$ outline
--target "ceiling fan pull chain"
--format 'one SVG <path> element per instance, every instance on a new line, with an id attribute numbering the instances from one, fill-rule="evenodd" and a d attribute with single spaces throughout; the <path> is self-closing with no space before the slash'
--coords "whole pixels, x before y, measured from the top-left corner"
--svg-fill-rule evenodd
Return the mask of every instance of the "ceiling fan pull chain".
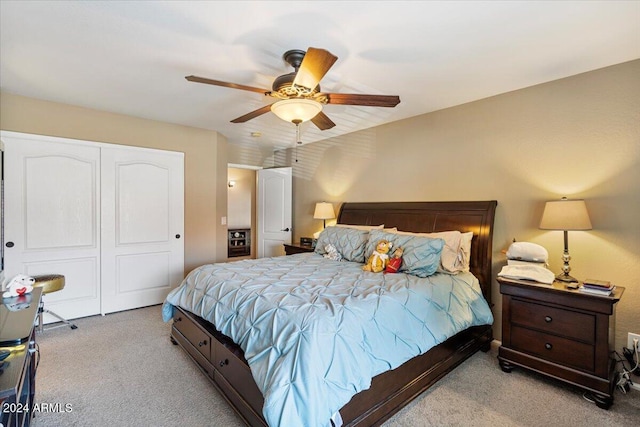
<path id="1" fill-rule="evenodd" d="M 300 130 L 300 123 L 302 123 L 298 120 L 293 121 L 296 127 L 296 138 L 295 161 L 297 164 L 298 160 L 298 146 L 301 145 Z"/>

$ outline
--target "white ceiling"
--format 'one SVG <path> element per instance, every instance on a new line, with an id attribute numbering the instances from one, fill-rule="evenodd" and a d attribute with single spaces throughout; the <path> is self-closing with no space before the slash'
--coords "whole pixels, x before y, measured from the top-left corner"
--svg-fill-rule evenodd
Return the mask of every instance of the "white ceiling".
<path id="1" fill-rule="evenodd" d="M 636 1 L 311 1 L 198 1 L 0 1 L 0 89 L 10 93 L 167 122 L 215 130 L 226 136 L 231 143 L 282 146 L 294 146 L 295 128 L 269 113 L 239 125 L 229 121 L 274 101 L 257 93 L 187 82 L 183 77 L 193 75 L 269 89 L 274 78 L 294 70 L 282 60 L 282 54 L 289 49 L 325 48 L 340 58 L 320 83 L 324 92 L 400 95 L 401 102 L 396 108 L 383 108 L 327 105 L 324 110 L 337 126 L 322 132 L 311 126 L 304 126 L 302 140 L 307 143 L 426 113 L 587 71 L 640 58 L 640 2 Z M 251 132 L 262 132 L 261 138 L 251 138 Z"/>

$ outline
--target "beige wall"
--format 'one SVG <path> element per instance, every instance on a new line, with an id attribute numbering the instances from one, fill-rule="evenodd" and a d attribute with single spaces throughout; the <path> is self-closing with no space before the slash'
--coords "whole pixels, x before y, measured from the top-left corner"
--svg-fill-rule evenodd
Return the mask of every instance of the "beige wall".
<path id="1" fill-rule="evenodd" d="M 290 150 L 273 155 L 262 146 L 235 147 L 216 132 L 168 124 L 0 93 L 0 129 L 185 152 L 185 271 L 207 262 L 223 260 L 226 255 L 226 228 L 220 221 L 227 211 L 227 163 L 269 167 L 277 165 L 294 167 L 294 241 L 320 230 L 323 222 L 311 219 L 316 201 L 333 201 L 337 207 L 342 201 L 459 200 L 498 199 L 494 239 L 494 276 L 506 262 L 501 252 L 513 238 L 539 243 L 549 249 L 551 269 L 559 271 L 562 248 L 562 233 L 537 229 L 544 202 L 564 195 L 586 199 L 595 230 L 569 233 L 573 275 L 611 280 L 626 290 L 617 312 L 617 349 L 626 344 L 626 332 L 640 333 L 640 228 L 640 96 L 640 60 L 517 91 L 301 147 L 298 163 L 292 162 Z M 495 337 L 500 338 L 500 302 L 498 286 L 494 281 Z"/>
<path id="2" fill-rule="evenodd" d="M 12 131 L 126 145 L 185 152 L 185 273 L 201 264 L 217 260 L 220 256 L 226 259 L 225 230 L 220 224 L 220 217 L 226 214 L 226 140 L 216 132 L 148 120 L 24 97 L 2 92 L 0 96 L 0 129 Z M 222 236 L 223 242 L 218 242 L 217 236 Z"/>
<path id="3" fill-rule="evenodd" d="M 255 198 L 256 176 L 256 170 L 229 167 L 227 177 L 229 181 L 235 181 L 235 186 L 228 189 L 228 224 L 229 228 L 252 228 L 252 212 Z"/>
<path id="4" fill-rule="evenodd" d="M 538 225 L 545 201 L 566 196 L 586 199 L 594 230 L 569 233 L 572 273 L 575 277 L 607 279 L 627 289 L 618 307 L 616 343 L 619 350 L 625 344 L 627 332 L 640 332 L 640 151 L 640 65 L 638 60 L 420 116 L 321 142 L 305 145 L 298 152 L 299 163 L 290 161 L 291 151 L 276 153 L 276 161 L 281 165 L 291 165 L 294 171 L 294 241 L 321 229 L 323 222 L 312 219 L 314 203 L 325 200 L 334 202 L 336 208 L 345 201 L 498 200 L 494 238 L 494 276 L 506 262 L 500 251 L 507 248 L 512 239 L 535 242 L 547 248 L 550 254 L 550 269 L 559 273 L 563 243 L 562 232 L 538 230 Z M 496 338 L 500 338 L 501 303 L 498 286 L 494 280 L 493 293 Z"/>

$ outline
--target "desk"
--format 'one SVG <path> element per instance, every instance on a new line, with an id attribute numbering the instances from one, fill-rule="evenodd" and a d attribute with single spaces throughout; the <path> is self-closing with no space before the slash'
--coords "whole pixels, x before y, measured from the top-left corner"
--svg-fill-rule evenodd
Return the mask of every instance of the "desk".
<path id="1" fill-rule="evenodd" d="M 21 298 L 9 298 L 1 300 L 0 309 L 0 348 L 12 350 L 11 354 L 4 360 L 0 377 L 0 422 L 4 427 L 23 426 L 29 426 L 33 415 L 33 408 L 35 392 L 35 379 L 39 356 L 35 340 L 35 324 L 42 292 L 42 288 L 35 287 L 31 294 Z"/>

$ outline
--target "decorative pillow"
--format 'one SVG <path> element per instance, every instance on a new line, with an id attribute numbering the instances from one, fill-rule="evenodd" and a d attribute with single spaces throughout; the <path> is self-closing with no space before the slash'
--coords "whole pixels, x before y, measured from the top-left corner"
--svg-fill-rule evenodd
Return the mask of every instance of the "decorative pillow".
<path id="1" fill-rule="evenodd" d="M 351 228 L 359 230 L 364 230 L 369 231 L 373 229 L 382 229 L 384 228 L 384 224 L 379 225 L 375 226 L 367 225 L 360 225 L 340 224 L 335 224 L 336 227 L 347 228 Z"/>
<path id="2" fill-rule="evenodd" d="M 383 239 L 393 243 L 393 247 L 400 247 L 403 249 L 402 262 L 399 272 L 410 274 L 420 277 L 426 277 L 435 273 L 440 265 L 440 258 L 445 242 L 439 238 L 433 238 L 414 235 L 406 235 L 386 232 L 382 230 L 372 230 L 369 234 L 369 239 L 366 246 L 366 260 L 373 253 L 377 242 Z"/>
<path id="3" fill-rule="evenodd" d="M 473 236 L 473 232 L 462 233 L 461 247 L 462 257 L 462 265 L 463 271 L 468 272 L 470 269 L 471 251 L 471 247 Z"/>
<path id="4" fill-rule="evenodd" d="M 461 271 L 468 271 L 468 258 L 465 257 L 462 246 L 463 242 L 463 234 L 458 231 L 451 231 L 428 233 L 414 233 L 401 231 L 397 231 L 396 234 L 444 239 L 445 245 L 442 251 L 440 265 L 437 271 L 446 273 L 455 274 Z M 464 259 L 467 258 L 467 270 L 465 270 Z M 471 231 L 471 237 L 473 234 Z"/>
<path id="5" fill-rule="evenodd" d="M 342 227 L 328 226 L 319 235 L 315 250 L 316 253 L 323 255 L 328 252 L 324 248 L 331 244 L 342 256 L 343 260 L 364 263 L 364 255 L 365 249 L 368 239 L 369 231 L 352 228 Z"/>

